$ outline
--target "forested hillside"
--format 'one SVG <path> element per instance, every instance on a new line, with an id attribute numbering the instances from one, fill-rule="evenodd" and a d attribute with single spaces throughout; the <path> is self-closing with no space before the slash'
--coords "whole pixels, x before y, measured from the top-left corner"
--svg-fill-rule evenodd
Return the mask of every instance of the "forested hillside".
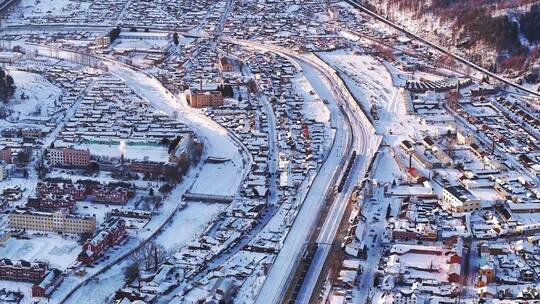
<path id="1" fill-rule="evenodd" d="M 538 59 L 540 43 L 540 0 L 433 0 L 429 1 L 415 0 L 365 0 L 365 3 L 390 19 L 400 23 L 411 30 L 437 40 L 447 45 L 461 49 L 477 62 L 494 70 L 522 70 L 533 65 Z"/>

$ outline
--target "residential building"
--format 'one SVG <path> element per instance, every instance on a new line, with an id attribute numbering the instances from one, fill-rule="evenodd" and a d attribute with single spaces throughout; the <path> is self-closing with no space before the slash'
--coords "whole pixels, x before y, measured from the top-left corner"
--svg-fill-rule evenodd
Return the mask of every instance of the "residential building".
<path id="1" fill-rule="evenodd" d="M 74 215 L 69 213 L 68 209 L 62 209 L 53 213 L 31 211 L 18 209 L 13 211 L 9 215 L 9 227 L 15 229 L 25 229 L 41 231 L 57 232 L 74 234 L 91 233 L 95 231 L 96 227 L 96 221 L 95 217 Z"/>
<path id="2" fill-rule="evenodd" d="M 99 186 L 94 189 L 93 194 L 93 202 L 99 203 L 116 204 L 123 205 L 127 203 L 129 199 L 129 189 L 124 187 L 118 186 L 117 187 L 111 186 Z"/>
<path id="3" fill-rule="evenodd" d="M 408 290 L 402 289 L 394 295 L 393 302 L 393 303 L 398 304 L 418 304 L 419 302 L 413 290 Z"/>
<path id="4" fill-rule="evenodd" d="M 36 283 L 41 281 L 45 275 L 48 268 L 46 264 L 41 262 L 30 262 L 22 260 L 12 260 L 4 258 L 0 260 L 0 279 L 5 280 L 21 281 L 32 282 Z"/>
<path id="5" fill-rule="evenodd" d="M 216 107 L 223 106 L 223 96 L 221 90 L 196 90 L 198 89 L 190 89 L 187 97 L 189 105 L 195 108 Z"/>
<path id="6" fill-rule="evenodd" d="M 109 217 L 102 225 L 100 230 L 97 231 L 92 238 L 84 243 L 82 250 L 78 257 L 78 260 L 87 265 L 91 264 L 101 257 L 107 249 L 117 243 L 127 235 L 125 221 L 124 219 L 117 217 Z"/>
<path id="7" fill-rule="evenodd" d="M 150 174 L 163 175 L 170 175 L 174 174 L 177 169 L 176 165 L 168 163 L 160 163 L 143 161 L 141 162 L 132 162 L 128 164 L 128 169 L 133 172 L 146 173 Z"/>
<path id="8" fill-rule="evenodd" d="M 29 197 L 25 207 L 36 209 L 35 210 L 39 211 L 48 212 L 54 212 L 63 209 L 73 210 L 75 205 L 75 201 L 72 196 L 65 194 L 66 195 L 51 194 L 47 194 L 49 195 L 42 196 L 35 198 Z"/>
<path id="9" fill-rule="evenodd" d="M 47 274 L 40 283 L 32 286 L 32 297 L 49 297 L 56 288 L 62 283 L 64 278 L 61 271 L 58 269 L 53 269 L 47 273 Z"/>
<path id="10" fill-rule="evenodd" d="M 170 39 L 171 38 L 171 34 L 170 33 L 162 32 L 133 32 L 129 31 L 127 32 L 122 32 L 120 33 L 118 38 L 120 39 L 129 40 L 147 40 L 162 41 L 166 41 Z"/>
<path id="11" fill-rule="evenodd" d="M 234 70 L 234 65 L 230 59 L 226 57 L 221 57 L 219 60 L 219 69 L 221 72 L 222 73 L 233 72 Z"/>
<path id="12" fill-rule="evenodd" d="M 8 176 L 8 174 L 6 166 L 7 165 L 5 161 L 0 160 L 0 181 L 1 181 L 5 180 Z"/>
<path id="13" fill-rule="evenodd" d="M 73 183 L 69 180 L 56 180 L 49 180 L 42 182 L 38 182 L 36 190 L 36 195 L 38 198 L 53 194 L 54 195 L 67 195 L 72 196 L 74 200 L 85 200 L 87 193 L 87 187 L 80 183 Z"/>
<path id="14" fill-rule="evenodd" d="M 481 209 L 480 208 L 480 200 L 477 198 L 468 190 L 464 187 L 459 185 L 457 186 L 450 186 L 443 189 L 443 203 L 450 211 L 455 212 L 469 212 Z"/>
<path id="15" fill-rule="evenodd" d="M 87 167 L 91 160 L 91 155 L 89 150 L 69 148 L 56 148 L 54 149 L 49 149 L 49 160 L 52 166 L 57 166 L 80 167 Z"/>
<path id="16" fill-rule="evenodd" d="M 11 148 L 7 147 L 2 147 L 4 148 L 0 149 L 0 159 L 8 164 L 12 163 L 12 153 Z"/>

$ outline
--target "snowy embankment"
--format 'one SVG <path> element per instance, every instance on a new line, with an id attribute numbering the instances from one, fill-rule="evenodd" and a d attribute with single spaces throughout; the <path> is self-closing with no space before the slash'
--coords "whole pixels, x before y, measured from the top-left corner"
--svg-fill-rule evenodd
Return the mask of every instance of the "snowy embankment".
<path id="1" fill-rule="evenodd" d="M 325 116 L 330 113 L 333 121 L 332 124 L 336 126 L 335 141 L 327 158 L 314 179 L 309 189 L 302 205 L 289 231 L 281 249 L 272 266 L 271 270 L 266 278 L 256 299 L 257 303 L 276 303 L 280 301 L 282 294 L 287 287 L 291 272 L 293 270 L 307 243 L 307 239 L 316 222 L 319 211 L 324 204 L 324 200 L 327 192 L 333 186 L 331 182 L 339 167 L 341 160 L 348 150 L 348 144 L 344 143 L 350 138 L 350 129 L 343 116 L 337 106 L 336 98 L 328 87 L 328 83 L 321 79 L 319 79 L 320 75 L 310 70 L 309 71 L 303 70 L 311 86 L 317 88 L 317 93 L 320 97 L 328 100 L 329 112 Z"/>
<path id="2" fill-rule="evenodd" d="M 52 301 L 63 303 L 79 303 L 83 297 L 88 304 L 88 295 L 92 295 L 95 303 L 101 303 L 113 292 L 123 284 L 121 278 L 123 270 L 128 264 L 126 257 L 136 248 L 156 235 L 162 228 L 166 230 L 176 225 L 166 226 L 172 219 L 174 224 L 179 222 L 173 219 L 173 215 L 182 206 L 181 197 L 193 183 L 200 183 L 207 184 L 222 183 L 222 190 L 228 194 L 237 192 L 242 180 L 250 166 L 247 155 L 242 146 L 222 127 L 201 113 L 187 106 L 185 100 L 179 100 L 163 87 L 160 82 L 142 71 L 114 61 L 110 59 L 92 56 L 96 61 L 106 65 L 110 73 L 123 79 L 137 93 L 148 100 L 159 110 L 176 117 L 196 132 L 197 137 L 205 143 L 205 155 L 209 156 L 229 159 L 224 165 L 226 169 L 219 172 L 212 172 L 207 179 L 200 178 L 205 173 L 205 164 L 200 166 L 185 179 L 184 183 L 175 188 L 159 214 L 146 226 L 144 231 L 138 231 L 136 237 L 130 237 L 125 245 L 111 253 L 110 260 L 104 261 L 94 269 L 89 269 L 92 275 L 81 278 L 69 276 L 54 294 Z M 55 56 L 70 61 L 80 55 L 73 52 L 61 50 L 55 50 Z M 46 56 L 51 53 L 51 48 L 31 44 L 30 48 L 35 49 Z M 175 246 L 182 245 L 180 241 L 170 245 Z M 190 235 L 183 239 L 191 239 L 195 235 Z M 225 193 L 210 193 L 222 195 Z"/>
<path id="3" fill-rule="evenodd" d="M 199 112 L 189 107 L 184 99 L 175 97 L 160 84 L 158 80 L 134 69 L 118 63 L 110 62 L 106 62 L 109 72 L 121 78 L 140 95 L 148 100 L 158 109 L 170 115 L 175 115 L 184 123 L 185 123 L 196 132 L 198 138 L 203 140 L 205 144 L 206 154 L 209 156 L 228 159 L 229 161 L 223 164 L 222 170 L 216 170 L 211 166 L 203 167 L 200 175 L 205 178 L 200 178 L 195 184 L 202 183 L 207 185 L 220 184 L 217 190 L 227 193 L 207 193 L 218 195 L 230 195 L 236 193 L 240 185 L 241 181 L 247 172 L 248 167 L 243 154 L 242 148 L 229 134 L 224 128 L 210 118 Z M 211 174 L 206 174 L 205 170 L 212 170 Z"/>
<path id="4" fill-rule="evenodd" d="M 242 179 L 246 176 L 250 166 L 250 158 L 249 154 L 237 139 L 224 128 L 201 112 L 188 106 L 185 98 L 175 96 L 164 87 L 157 79 L 141 70 L 108 58 L 62 50 L 40 45 L 26 44 L 24 48 L 38 51 L 40 55 L 47 56 L 54 54 L 55 57 L 69 61 L 75 60 L 80 56 L 87 56 L 92 58 L 95 64 L 100 64 L 106 66 L 108 72 L 124 80 L 128 86 L 143 98 L 147 99 L 155 108 L 169 115 L 176 117 L 196 132 L 197 137 L 205 143 L 205 152 L 207 156 L 227 159 L 222 170 L 215 172 L 213 166 L 203 167 L 201 174 L 206 179 L 199 179 L 196 183 L 212 184 L 221 183 L 218 190 L 226 193 L 209 193 L 207 194 L 228 195 L 236 193 L 240 186 Z M 207 174 L 205 170 L 213 171 Z"/>

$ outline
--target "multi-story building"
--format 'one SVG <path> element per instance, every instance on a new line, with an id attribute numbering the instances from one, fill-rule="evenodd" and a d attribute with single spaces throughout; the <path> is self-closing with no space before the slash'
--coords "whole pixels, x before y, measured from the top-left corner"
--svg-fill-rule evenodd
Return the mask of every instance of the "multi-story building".
<path id="1" fill-rule="evenodd" d="M 7 168 L 6 167 L 7 165 L 5 161 L 1 160 L 0 161 L 0 181 L 1 181 L 5 180 L 8 176 Z"/>
<path id="2" fill-rule="evenodd" d="M 170 40 L 171 36 L 171 34 L 170 33 L 160 32 L 121 32 L 119 35 L 118 39 L 131 40 L 149 40 L 162 41 L 166 41 Z"/>
<path id="3" fill-rule="evenodd" d="M 95 217 L 74 215 L 69 213 L 68 209 L 62 209 L 53 213 L 31 211 L 27 210 L 15 210 L 10 213 L 9 218 L 9 227 L 16 229 L 25 229 L 41 231 L 57 232 L 74 234 L 91 233 L 96 230 L 96 221 Z"/>
<path id="4" fill-rule="evenodd" d="M 93 201 L 98 203 L 119 204 L 123 205 L 127 203 L 129 199 L 129 189 L 124 187 L 116 186 L 118 187 L 110 186 L 101 186 L 94 189 L 93 194 Z"/>
<path id="5" fill-rule="evenodd" d="M 0 149 L 0 159 L 8 164 L 12 163 L 12 152 L 10 147 L 4 147 Z"/>
<path id="6" fill-rule="evenodd" d="M 47 264 L 39 262 L 30 262 L 22 260 L 17 260 L 17 261 L 4 258 L 0 260 L 0 279 L 5 280 L 23 281 L 32 282 L 36 283 L 41 281 L 45 275 L 48 268 Z"/>
<path id="7" fill-rule="evenodd" d="M 394 295 L 393 302 L 391 303 L 400 304 L 417 304 L 420 302 L 417 297 L 413 290 L 407 290 L 403 289 L 398 292 Z"/>
<path id="8" fill-rule="evenodd" d="M 95 40 L 95 45 L 98 47 L 104 48 L 108 47 L 111 43 L 111 40 L 109 36 L 100 36 L 102 37 L 97 37 Z"/>
<path id="9" fill-rule="evenodd" d="M 53 269 L 47 273 L 47 274 L 40 283 L 32 286 L 32 297 L 49 297 L 56 288 L 62 283 L 64 278 L 61 271 L 57 269 Z"/>
<path id="10" fill-rule="evenodd" d="M 75 200 L 85 200 L 87 193 L 87 188 L 85 185 L 77 183 L 73 183 L 69 180 L 56 180 L 52 181 L 38 182 L 36 189 L 36 194 L 37 198 L 46 196 L 51 194 L 56 195 L 67 195 L 71 196 Z"/>
<path id="11" fill-rule="evenodd" d="M 26 205 L 26 207 L 35 209 L 36 211 L 53 212 L 63 209 L 73 210 L 75 205 L 75 201 L 71 195 L 63 194 L 65 195 L 51 194 L 40 196 L 36 198 L 28 198 Z"/>
<path id="12" fill-rule="evenodd" d="M 38 138 L 43 136 L 43 132 L 41 129 L 37 128 L 30 127 L 26 127 L 21 130 L 21 133 L 22 137 L 27 138 Z"/>
<path id="13" fill-rule="evenodd" d="M 219 60 L 219 69 L 221 72 L 222 73 L 233 72 L 234 70 L 234 66 L 231 61 L 231 60 L 226 57 L 221 57 Z"/>
<path id="14" fill-rule="evenodd" d="M 133 172 L 145 173 L 159 175 L 170 175 L 175 173 L 179 169 L 175 165 L 168 163 L 160 163 L 143 161 L 141 162 L 132 162 L 128 164 L 128 169 Z"/>
<path id="15" fill-rule="evenodd" d="M 450 186 L 443 189 L 443 203 L 447 209 L 453 212 L 469 212 L 481 209 L 480 208 L 480 200 L 474 196 L 471 192 L 462 186 Z"/>
<path id="16" fill-rule="evenodd" d="M 87 265 L 91 264 L 101 257 L 107 249 L 117 243 L 127 235 L 125 223 L 124 219 L 117 217 L 109 217 L 102 225 L 100 230 L 97 231 L 91 239 L 87 240 L 84 244 L 81 252 L 78 257 L 78 260 Z"/>
<path id="17" fill-rule="evenodd" d="M 189 105 L 195 108 L 216 107 L 223 106 L 223 100 L 224 102 L 223 96 L 221 91 L 217 90 L 200 90 L 202 89 L 196 90 L 198 89 L 190 89 L 187 97 Z"/>
<path id="18" fill-rule="evenodd" d="M 129 199 L 129 197 L 133 195 L 132 189 L 122 186 L 108 184 L 110 185 L 103 185 L 94 189 L 93 194 L 93 201 L 99 203 L 122 204 L 126 204 Z"/>
<path id="19" fill-rule="evenodd" d="M 49 160 L 52 166 L 58 166 L 81 167 L 87 167 L 91 160 L 91 155 L 89 150 L 69 148 L 56 148 L 54 149 L 49 149 Z"/>

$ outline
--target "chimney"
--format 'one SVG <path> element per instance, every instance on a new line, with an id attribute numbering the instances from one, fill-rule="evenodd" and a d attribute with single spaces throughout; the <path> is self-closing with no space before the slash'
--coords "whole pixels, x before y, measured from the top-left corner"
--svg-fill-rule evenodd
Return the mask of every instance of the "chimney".
<path id="1" fill-rule="evenodd" d="M 204 91 L 203 90 L 203 83 L 201 78 L 200 80 L 200 84 L 199 82 L 200 86 L 200 92 Z"/>

